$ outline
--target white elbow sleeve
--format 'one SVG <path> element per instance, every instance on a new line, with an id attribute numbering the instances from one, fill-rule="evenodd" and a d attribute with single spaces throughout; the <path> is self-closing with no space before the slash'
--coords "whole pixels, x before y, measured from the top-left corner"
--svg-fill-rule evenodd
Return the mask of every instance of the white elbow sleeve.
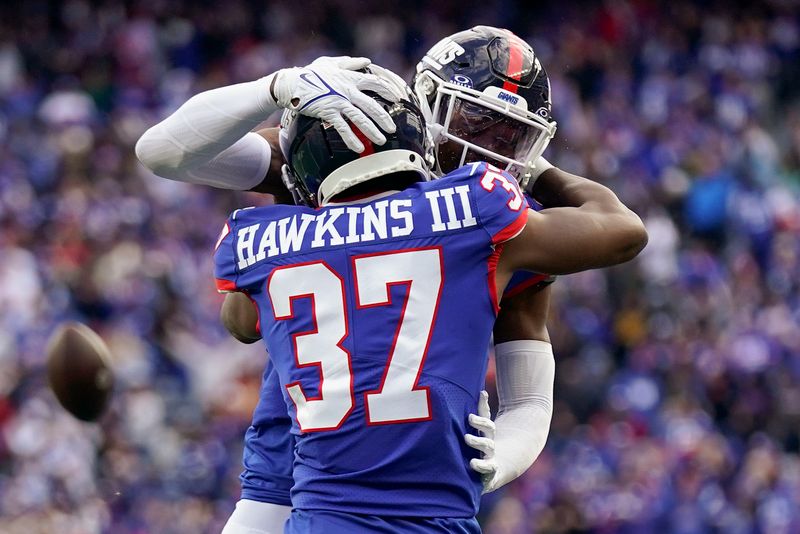
<path id="1" fill-rule="evenodd" d="M 269 167 L 271 152 L 269 143 L 262 136 L 249 132 L 278 108 L 269 97 L 270 76 L 256 81 L 218 88 L 194 96 L 170 116 L 148 130 L 137 142 L 135 152 L 140 161 L 157 175 L 170 179 L 228 189 L 244 190 L 252 188 L 263 180 Z"/>

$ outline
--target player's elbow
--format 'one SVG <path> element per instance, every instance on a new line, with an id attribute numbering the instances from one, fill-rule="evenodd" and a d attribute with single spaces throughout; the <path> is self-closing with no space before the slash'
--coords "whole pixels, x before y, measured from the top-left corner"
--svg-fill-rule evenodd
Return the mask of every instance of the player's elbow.
<path id="1" fill-rule="evenodd" d="M 160 132 L 160 125 L 156 125 L 149 129 L 140 137 L 135 146 L 135 153 L 138 160 L 154 174 L 161 177 L 176 180 L 180 179 L 180 174 L 182 159 L 182 152 L 165 140 Z"/>
<path id="2" fill-rule="evenodd" d="M 624 223 L 620 225 L 620 230 L 618 244 L 618 259 L 617 263 L 624 263 L 633 259 L 643 250 L 648 241 L 648 233 L 642 221 L 634 212 L 628 210 L 624 217 Z"/>

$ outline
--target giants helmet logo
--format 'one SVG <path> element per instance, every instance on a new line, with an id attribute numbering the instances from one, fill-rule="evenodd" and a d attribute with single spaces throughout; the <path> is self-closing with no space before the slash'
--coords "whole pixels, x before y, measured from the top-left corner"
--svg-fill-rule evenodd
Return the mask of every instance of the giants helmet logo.
<path id="1" fill-rule="evenodd" d="M 514 105 L 518 104 L 520 98 L 517 96 L 507 92 L 501 91 L 496 97 L 501 100 L 506 101 Z"/>

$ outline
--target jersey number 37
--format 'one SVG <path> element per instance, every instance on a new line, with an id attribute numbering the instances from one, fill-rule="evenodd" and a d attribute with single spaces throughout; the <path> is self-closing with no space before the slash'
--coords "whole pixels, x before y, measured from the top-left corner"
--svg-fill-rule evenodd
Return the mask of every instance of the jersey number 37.
<path id="1" fill-rule="evenodd" d="M 379 389 L 365 393 L 367 425 L 422 421 L 431 419 L 429 389 L 417 385 L 420 376 L 437 311 L 443 276 L 442 258 L 439 247 L 388 252 L 352 257 L 352 266 L 357 309 L 385 306 L 391 303 L 390 286 L 407 284 L 406 298 Z M 285 385 L 296 407 L 297 421 L 303 433 L 338 429 L 355 407 L 353 377 L 349 352 L 341 345 L 348 335 L 347 308 L 344 279 L 323 261 L 280 267 L 271 273 L 267 285 L 275 320 L 294 318 L 293 300 L 304 298 L 311 299 L 314 326 L 313 330 L 293 334 L 294 356 L 299 367 L 318 366 L 321 378 L 318 397 L 309 399 L 298 382 Z"/>

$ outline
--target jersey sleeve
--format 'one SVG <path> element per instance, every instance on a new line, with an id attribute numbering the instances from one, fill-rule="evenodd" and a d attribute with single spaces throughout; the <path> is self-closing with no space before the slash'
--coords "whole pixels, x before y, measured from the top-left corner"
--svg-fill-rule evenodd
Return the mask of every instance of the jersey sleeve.
<path id="1" fill-rule="evenodd" d="M 235 292 L 239 290 L 236 284 L 238 273 L 234 251 L 234 219 L 230 216 L 221 231 L 216 243 L 214 255 L 214 273 L 217 290 L 222 293 Z"/>
<path id="2" fill-rule="evenodd" d="M 540 211 L 544 209 L 542 205 L 526 192 L 523 191 L 523 194 L 529 208 L 535 211 Z"/>
<path id="3" fill-rule="evenodd" d="M 526 224 L 528 204 L 519 187 L 516 179 L 509 174 L 487 163 L 483 163 L 473 171 L 474 184 L 472 190 L 479 219 L 483 227 L 489 235 L 493 244 L 501 243 L 514 237 L 522 231 Z"/>
<path id="4" fill-rule="evenodd" d="M 527 271 L 517 271 L 512 276 L 502 296 L 504 299 L 513 297 L 532 287 L 543 287 L 551 284 L 556 280 L 556 276 Z M 538 212 L 544 207 L 529 195 L 523 192 L 528 208 Z"/>

